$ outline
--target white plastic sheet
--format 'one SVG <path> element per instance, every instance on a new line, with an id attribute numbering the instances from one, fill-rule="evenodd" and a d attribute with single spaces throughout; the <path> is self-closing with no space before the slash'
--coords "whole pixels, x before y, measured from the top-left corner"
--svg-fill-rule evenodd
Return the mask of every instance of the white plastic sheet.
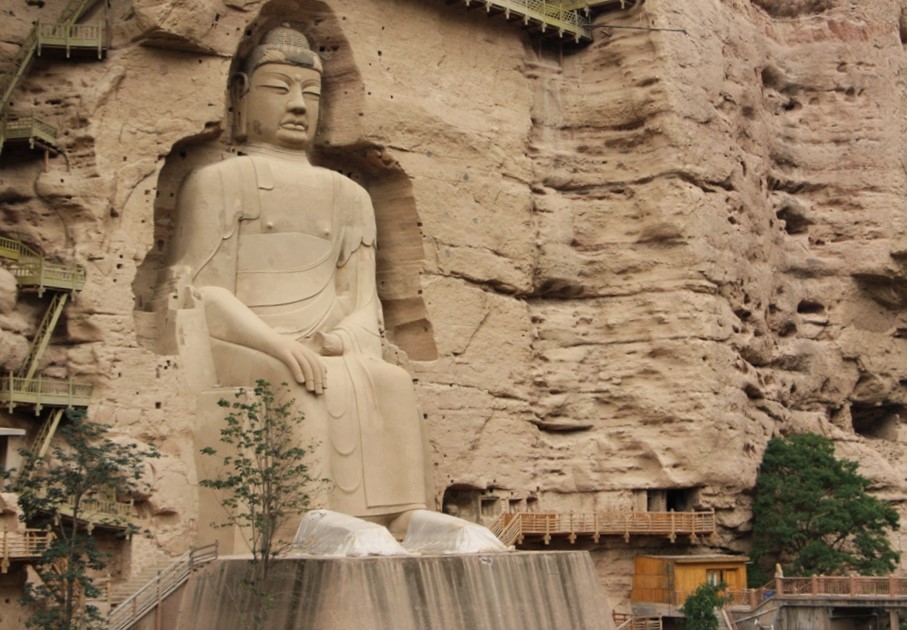
<path id="1" fill-rule="evenodd" d="M 352 557 L 373 555 L 382 556 L 410 555 L 393 537 L 387 529 L 379 525 L 350 516 L 327 510 L 315 510 L 306 514 L 297 531 L 293 544 L 293 553 L 327 556 Z"/>
<path id="2" fill-rule="evenodd" d="M 412 513 L 403 546 L 407 551 L 423 554 L 433 553 L 448 554 L 481 553 L 500 552 L 507 551 L 505 545 L 486 527 L 445 514 L 424 510 L 417 510 Z"/>

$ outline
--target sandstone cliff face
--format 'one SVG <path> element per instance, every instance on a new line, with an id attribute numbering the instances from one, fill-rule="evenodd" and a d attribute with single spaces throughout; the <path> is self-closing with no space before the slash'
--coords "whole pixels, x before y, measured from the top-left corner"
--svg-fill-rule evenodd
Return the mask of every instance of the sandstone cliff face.
<path id="1" fill-rule="evenodd" d="M 190 438 L 195 404 L 178 359 L 156 347 L 155 283 L 166 256 L 176 189 L 189 169 L 228 154 L 225 90 L 232 57 L 249 31 L 279 17 L 308 22 L 325 62 L 327 86 L 319 152 L 324 161 L 366 184 L 375 201 L 382 245 L 379 276 L 392 352 L 413 373 L 431 439 L 437 501 L 465 509 L 479 501 L 490 519 L 502 505 L 585 511 L 663 504 L 717 509 L 721 526 L 718 548 L 746 551 L 751 490 L 766 441 L 779 432 L 815 430 L 836 440 L 840 455 L 856 459 L 881 495 L 902 505 L 906 489 L 900 416 L 904 408 L 907 272 L 904 75 L 907 10 L 900 0 L 866 2 L 765 0 L 648 1 L 630 12 L 599 15 L 594 44 L 575 50 L 532 40 L 515 24 L 438 1 L 393 0 L 114 2 L 109 9 L 113 45 L 105 60 L 71 62 L 43 56 L 14 97 L 13 111 L 35 111 L 64 129 L 64 154 L 43 165 L 21 154 L 0 156 L 0 199 L 4 236 L 14 236 L 54 257 L 87 265 L 88 281 L 45 359 L 44 374 L 94 382 L 92 417 L 160 448 L 165 456 L 152 464 L 155 492 L 140 510 L 154 543 L 136 543 L 132 559 L 179 551 L 192 539 L 196 480 Z M 34 297 L 19 295 L 4 273 L 0 278 L 0 337 L 4 370 L 19 365 L 42 306 Z M 2 10 L 0 53 L 11 58 L 34 19 L 53 20 L 65 2 L 50 0 L 41 8 L 24 4 Z M 614 604 L 625 598 L 634 547 L 606 540 L 594 552 Z M 686 33 L 608 28 L 605 24 L 685 29 Z M 34 428 L 28 416 L 4 414 L 4 423 Z"/>

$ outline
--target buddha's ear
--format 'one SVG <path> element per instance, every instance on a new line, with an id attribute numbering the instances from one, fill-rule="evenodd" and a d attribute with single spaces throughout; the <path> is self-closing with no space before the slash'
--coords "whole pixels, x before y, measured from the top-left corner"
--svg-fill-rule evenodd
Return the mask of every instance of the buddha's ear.
<path id="1" fill-rule="evenodd" d="M 229 88 L 229 97 L 232 116 L 232 133 L 234 142 L 241 142 L 245 140 L 247 136 L 247 117 L 246 113 L 247 105 L 247 97 L 249 90 L 249 82 L 248 75 L 243 72 L 238 72 L 231 77 Z"/>

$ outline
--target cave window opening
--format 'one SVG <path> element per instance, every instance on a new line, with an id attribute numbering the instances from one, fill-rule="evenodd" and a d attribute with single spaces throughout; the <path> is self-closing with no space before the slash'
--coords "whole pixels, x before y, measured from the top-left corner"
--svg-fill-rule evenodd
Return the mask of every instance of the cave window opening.
<path id="1" fill-rule="evenodd" d="M 880 404 L 859 403 L 855 402 L 851 406 L 851 412 L 852 426 L 855 433 L 869 439 L 897 441 L 901 417 L 905 411 L 905 406 L 896 403 Z"/>
<path id="2" fill-rule="evenodd" d="M 698 488 L 673 488 L 669 489 L 647 489 L 647 511 L 652 512 L 684 512 L 693 510 L 698 501 Z"/>

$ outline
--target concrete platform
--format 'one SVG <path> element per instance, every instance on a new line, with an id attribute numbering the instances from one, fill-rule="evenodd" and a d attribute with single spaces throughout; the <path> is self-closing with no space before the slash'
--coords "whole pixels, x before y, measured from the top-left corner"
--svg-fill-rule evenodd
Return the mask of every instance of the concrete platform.
<path id="1" fill-rule="evenodd" d="M 248 560 L 220 559 L 197 571 L 183 589 L 165 607 L 166 627 L 176 630 L 254 630 L 256 614 L 263 614 L 262 628 L 281 630 L 614 630 L 610 608 L 601 589 L 588 553 L 583 551 L 556 552 L 512 552 L 483 555 L 341 558 L 310 557 L 275 560 L 267 590 L 275 594 L 270 610 L 241 583 L 249 568 Z"/>

